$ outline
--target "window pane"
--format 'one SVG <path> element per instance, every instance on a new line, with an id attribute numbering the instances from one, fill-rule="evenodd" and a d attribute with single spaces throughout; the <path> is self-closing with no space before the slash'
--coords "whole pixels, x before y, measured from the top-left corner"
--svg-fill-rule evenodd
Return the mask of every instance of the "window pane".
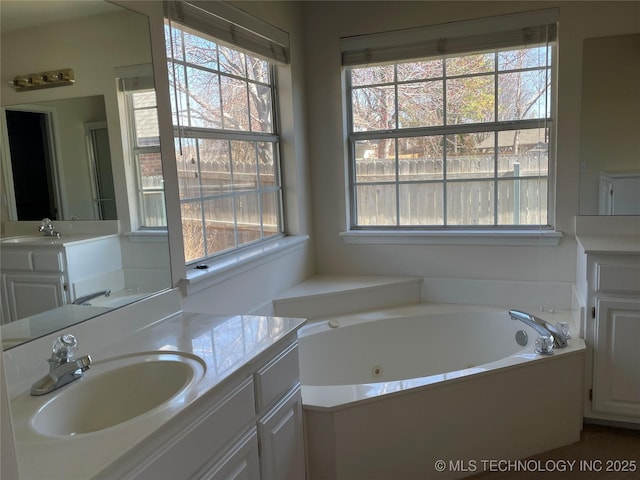
<path id="1" fill-rule="evenodd" d="M 184 45 L 186 61 L 193 64 L 211 69 L 218 69 L 217 50 L 217 45 L 212 41 L 199 36 L 184 32 Z"/>
<path id="2" fill-rule="evenodd" d="M 446 135 L 447 156 L 446 163 L 448 179 L 493 177 L 495 172 L 494 137 L 494 133 L 477 133 L 450 135 Z"/>
<path id="3" fill-rule="evenodd" d="M 398 128 L 406 128 L 432 126 L 443 125 L 443 86 L 442 81 L 431 81 L 429 82 L 418 82 L 398 85 Z"/>
<path id="4" fill-rule="evenodd" d="M 147 108 L 140 110 L 135 110 L 134 115 L 135 131 L 136 147 L 159 146 L 159 135 L 157 113 L 156 107 L 152 108 Z"/>
<path id="5" fill-rule="evenodd" d="M 238 235 L 238 245 L 249 243 L 261 239 L 261 225 L 260 212 L 259 197 L 257 193 L 246 194 L 235 196 L 235 205 L 237 221 Z"/>
<path id="6" fill-rule="evenodd" d="M 166 218 L 164 194 L 164 184 L 161 160 L 161 155 L 158 151 L 154 153 L 141 153 L 136 156 L 140 175 L 140 187 L 142 191 L 142 210 L 144 218 L 143 222 L 144 226 L 149 227 L 166 226 Z"/>
<path id="7" fill-rule="evenodd" d="M 396 185 L 359 185 L 356 187 L 357 215 L 357 224 L 362 226 L 369 225 L 396 225 Z"/>
<path id="8" fill-rule="evenodd" d="M 495 57 L 493 53 L 488 53 L 486 54 L 470 55 L 459 57 L 446 58 L 446 73 L 447 77 L 461 75 L 490 72 L 494 70 L 494 59 Z"/>
<path id="9" fill-rule="evenodd" d="M 550 116 L 550 108 L 547 85 L 550 80 L 547 70 L 536 70 L 513 73 L 498 74 L 498 120 L 511 120 L 544 118 Z"/>
<path id="10" fill-rule="evenodd" d="M 199 140 L 200 171 L 202 194 L 203 197 L 225 193 L 231 191 L 231 170 L 228 140 L 214 140 L 206 139 L 204 140 Z"/>
<path id="11" fill-rule="evenodd" d="M 274 154 L 275 145 L 273 143 L 265 142 L 257 142 L 258 165 L 259 173 L 259 182 L 260 188 L 269 188 L 277 186 L 278 182 Z"/>
<path id="12" fill-rule="evenodd" d="M 381 140 L 369 140 L 357 142 L 355 146 L 356 152 L 356 182 L 362 183 L 367 182 L 395 181 L 395 139 L 383 139 Z"/>
<path id="13" fill-rule="evenodd" d="M 400 197 L 399 201 L 400 211 L 400 225 L 408 226 L 415 225 L 444 225 L 443 188 L 442 183 L 428 183 L 426 184 L 401 184 L 399 187 Z"/>
<path id="14" fill-rule="evenodd" d="M 248 84 L 251 122 L 251 131 L 273 133 L 273 109 L 272 105 L 271 88 L 251 83 Z"/>
<path id="15" fill-rule="evenodd" d="M 370 85 L 376 84 L 389 83 L 394 81 L 394 65 L 385 65 L 383 66 L 377 66 L 361 68 L 358 68 L 351 70 L 351 78 L 353 86 Z"/>
<path id="16" fill-rule="evenodd" d="M 254 142 L 232 141 L 231 146 L 232 169 L 233 175 L 233 187 L 234 191 L 238 191 L 256 189 L 258 185 L 256 151 Z"/>
<path id="17" fill-rule="evenodd" d="M 263 231 L 265 237 L 279 233 L 280 229 L 279 224 L 279 193 L 274 191 L 270 192 L 265 192 L 261 194 Z"/>
<path id="18" fill-rule="evenodd" d="M 443 178 L 443 163 L 442 136 L 423 136 L 421 137 L 402 138 L 398 139 L 399 173 L 399 181 L 418 180 L 430 180 Z"/>
<path id="19" fill-rule="evenodd" d="M 143 90 L 139 91 L 132 91 L 131 96 L 132 100 L 134 109 L 139 109 L 147 107 L 156 107 L 156 99 L 155 90 Z"/>
<path id="20" fill-rule="evenodd" d="M 451 125 L 456 124 L 464 124 L 495 121 L 494 107 L 495 103 L 494 94 L 495 90 L 493 76 L 478 76 L 476 77 L 471 77 L 447 80 L 447 124 Z"/>
<path id="21" fill-rule="evenodd" d="M 223 197 L 217 198 L 204 202 L 205 208 L 206 235 L 207 247 L 207 255 L 232 248 L 236 246 L 235 234 L 234 210 L 232 197 Z"/>
<path id="22" fill-rule="evenodd" d="M 183 36 L 183 32 L 176 28 L 172 28 L 167 24 L 165 24 L 165 41 L 167 56 L 168 58 L 183 59 L 182 52 L 183 46 L 182 42 Z"/>
<path id="23" fill-rule="evenodd" d="M 251 80 L 257 81 L 263 83 L 270 84 L 269 64 L 267 61 L 260 59 L 247 55 L 248 77 Z"/>
<path id="24" fill-rule="evenodd" d="M 498 70 L 510 70 L 528 68 L 543 67 L 551 64 L 551 48 L 545 46 L 504 51 L 498 53 Z"/>
<path id="25" fill-rule="evenodd" d="M 547 225 L 547 192 L 548 182 L 547 178 L 535 179 L 524 179 L 502 180 L 498 182 L 498 223 L 504 225 Z"/>
<path id="26" fill-rule="evenodd" d="M 223 129 L 249 131 L 249 112 L 247 92 L 247 83 L 233 78 L 223 76 L 221 79 L 221 91 L 223 110 Z"/>
<path id="27" fill-rule="evenodd" d="M 190 202 L 181 204 L 182 232 L 183 236 L 185 260 L 188 262 L 204 257 L 205 253 L 204 246 L 204 241 L 201 206 L 199 202 Z"/>
<path id="28" fill-rule="evenodd" d="M 354 131 L 359 131 L 382 130 L 395 128 L 395 92 L 393 86 L 362 88 L 353 90 L 352 112 L 353 116 L 353 127 Z"/>
<path id="29" fill-rule="evenodd" d="M 169 89 L 172 113 L 172 119 L 173 125 L 180 125 L 182 126 L 189 125 L 187 94 L 186 82 L 185 77 L 186 73 L 185 68 L 181 65 L 169 62 L 169 77 L 170 89 Z"/>
<path id="30" fill-rule="evenodd" d="M 494 225 L 494 181 L 479 181 L 475 182 L 447 182 L 447 225 L 464 225 L 468 226 L 479 225 Z"/>
<path id="31" fill-rule="evenodd" d="M 541 128 L 539 129 L 513 130 L 498 132 L 499 151 L 498 156 L 498 176 L 548 176 L 548 144 L 545 138 L 546 129 Z"/>
<path id="32" fill-rule="evenodd" d="M 223 46 L 219 46 L 219 57 L 220 71 L 226 73 L 246 78 L 247 77 L 245 61 L 245 53 Z"/>
<path id="33" fill-rule="evenodd" d="M 188 139 L 182 138 L 181 143 L 179 138 L 175 140 L 176 148 L 176 158 L 180 197 L 181 199 L 196 198 L 200 196 L 200 186 L 198 170 L 198 154 L 196 146 L 196 141 Z M 182 147 L 182 153 L 180 152 L 180 142 Z"/>
<path id="34" fill-rule="evenodd" d="M 219 76 L 209 72 L 189 67 L 187 71 L 189 93 L 188 97 L 189 101 L 189 108 L 190 122 L 181 126 L 187 125 L 204 128 L 222 128 Z"/>
<path id="35" fill-rule="evenodd" d="M 397 82 L 443 77 L 443 60 L 434 60 L 432 61 L 425 61 L 405 63 L 397 65 Z"/>

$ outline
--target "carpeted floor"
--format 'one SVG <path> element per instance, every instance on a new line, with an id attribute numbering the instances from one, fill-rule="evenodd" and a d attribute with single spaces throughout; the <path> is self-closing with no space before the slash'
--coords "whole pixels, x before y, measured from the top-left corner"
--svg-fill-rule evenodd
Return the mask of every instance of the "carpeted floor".
<path id="1" fill-rule="evenodd" d="M 477 474 L 467 478 L 474 480 L 526 480 L 530 479 L 545 480 L 563 480 L 570 479 L 589 480 L 593 479 L 630 480 L 640 479 L 640 430 L 624 429 L 598 425 L 584 424 L 580 442 L 536 455 L 527 459 L 523 466 L 496 465 L 492 467 L 494 471 Z"/>

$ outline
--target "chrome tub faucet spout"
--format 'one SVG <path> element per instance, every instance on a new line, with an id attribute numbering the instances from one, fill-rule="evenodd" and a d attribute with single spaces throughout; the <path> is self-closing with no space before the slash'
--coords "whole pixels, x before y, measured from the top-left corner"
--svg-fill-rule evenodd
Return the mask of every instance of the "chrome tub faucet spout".
<path id="1" fill-rule="evenodd" d="M 31 395 L 36 396 L 47 394 L 82 377 L 83 373 L 90 367 L 92 361 L 89 355 L 84 356 L 77 359 L 73 358 L 77 349 L 77 340 L 72 334 L 66 334 L 57 338 L 53 343 L 52 356 L 48 359 L 49 365 L 49 373 L 33 384 L 31 391 Z"/>
<path id="2" fill-rule="evenodd" d="M 521 321 L 535 330 L 540 336 L 540 349 L 535 352 L 548 355 L 553 353 L 551 348 L 565 348 L 567 345 L 567 337 L 555 326 L 544 320 L 529 313 L 522 311 L 513 309 L 508 311 L 511 319 Z"/>
<path id="3" fill-rule="evenodd" d="M 89 305 L 89 301 L 100 296 L 109 297 L 111 293 L 110 288 L 105 290 L 96 292 L 78 298 L 72 303 L 75 305 Z"/>

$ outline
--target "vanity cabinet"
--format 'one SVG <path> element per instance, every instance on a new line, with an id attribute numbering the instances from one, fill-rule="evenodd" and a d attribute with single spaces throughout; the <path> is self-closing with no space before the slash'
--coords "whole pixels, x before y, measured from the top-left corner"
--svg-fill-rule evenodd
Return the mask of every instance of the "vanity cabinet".
<path id="1" fill-rule="evenodd" d="M 160 478 L 204 480 L 304 480 L 305 474 L 301 392 L 299 381 L 298 350 L 297 340 L 293 336 L 280 348 L 268 355 L 263 355 L 247 368 L 240 371 L 204 397 L 188 411 L 181 412 L 153 439 L 145 442 L 102 473 L 97 478 L 145 479 L 154 480 Z"/>
<path id="2" fill-rule="evenodd" d="M 3 300 L 7 302 L 3 312 L 2 323 L 7 323 L 52 309 L 68 303 L 67 288 L 67 281 L 65 273 L 65 261 L 64 251 L 59 247 L 52 247 L 45 250 L 39 249 L 35 251 L 27 247 L 2 247 L 1 257 Z"/>
<path id="3" fill-rule="evenodd" d="M 585 417 L 597 419 L 623 422 L 640 423 L 640 358 L 637 353 L 640 336 L 640 254 L 632 253 L 602 252 L 596 250 L 583 252 L 586 270 L 587 300 L 588 305 L 585 322 L 585 338 L 587 342 L 590 361 L 587 367 L 587 393 Z"/>
<path id="4" fill-rule="evenodd" d="M 33 241 L 26 241 L 14 243 L 8 241 L 2 243 L 0 251 L 1 283 L 3 304 L 2 315 L 2 323 L 8 323 L 53 309 L 72 302 L 76 298 L 93 291 L 120 288 L 117 283 L 122 275 L 122 255 L 118 234 L 98 237 L 65 237 L 48 239 L 36 236 Z"/>

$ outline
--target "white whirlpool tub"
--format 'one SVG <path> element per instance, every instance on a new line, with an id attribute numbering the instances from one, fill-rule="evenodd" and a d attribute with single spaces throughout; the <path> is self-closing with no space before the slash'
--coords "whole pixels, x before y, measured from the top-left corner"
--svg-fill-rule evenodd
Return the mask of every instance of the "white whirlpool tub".
<path id="1" fill-rule="evenodd" d="M 585 346 L 570 312 L 531 312 L 553 324 L 562 321 L 570 323 L 572 336 L 566 349 L 555 349 L 551 357 L 534 354 L 537 333 L 523 323 L 510 319 L 506 308 L 444 304 L 420 304 L 372 312 L 353 314 L 314 322 L 301 329 L 299 336 L 301 378 L 307 440 L 308 464 L 311 480 L 339 479 L 348 480 L 459 478 L 490 468 L 493 461 L 518 459 L 578 441 L 582 424 L 583 381 Z M 528 344 L 521 347 L 514 338 L 519 330 L 527 332 Z"/>

